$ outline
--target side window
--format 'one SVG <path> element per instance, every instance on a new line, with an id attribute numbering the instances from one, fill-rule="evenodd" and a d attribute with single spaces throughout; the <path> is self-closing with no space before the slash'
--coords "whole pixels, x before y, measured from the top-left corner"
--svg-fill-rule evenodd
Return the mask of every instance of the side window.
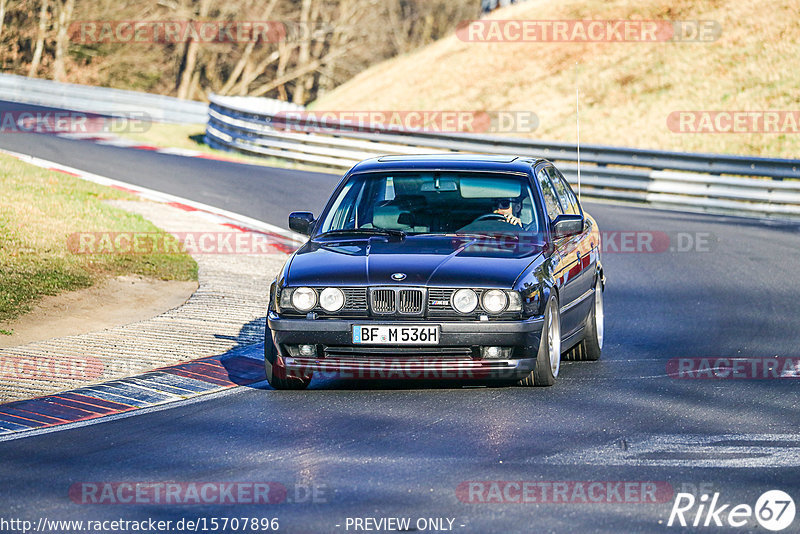
<path id="1" fill-rule="evenodd" d="M 576 196 L 576 195 L 568 181 L 564 177 L 561 172 L 555 169 L 557 175 L 564 184 L 566 189 L 567 195 L 572 203 L 576 206 L 576 213 L 580 214 L 582 209 L 579 201 Z"/>
<path id="2" fill-rule="evenodd" d="M 360 194 L 360 189 L 355 187 L 358 182 L 352 179 L 346 184 L 329 212 L 333 215 L 329 215 L 321 231 L 324 232 L 328 231 L 332 228 L 344 228 L 344 221 L 347 221 L 350 217 L 352 202 L 357 194 Z"/>
<path id="3" fill-rule="evenodd" d="M 543 169 L 537 175 L 537 179 L 541 187 L 543 194 L 545 205 L 550 221 L 553 221 L 559 215 L 564 213 L 560 205 L 553 185 L 548 175 Z"/>
<path id="4" fill-rule="evenodd" d="M 555 187 L 556 193 L 560 201 L 565 213 L 570 214 L 579 215 L 580 211 L 577 200 L 563 177 L 554 167 L 547 167 L 547 171 Z"/>

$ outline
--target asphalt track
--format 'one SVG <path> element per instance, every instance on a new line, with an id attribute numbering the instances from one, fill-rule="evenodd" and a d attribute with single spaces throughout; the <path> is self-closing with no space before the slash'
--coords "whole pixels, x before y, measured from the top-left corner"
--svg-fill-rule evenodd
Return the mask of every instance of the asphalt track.
<path id="1" fill-rule="evenodd" d="M 794 225 L 585 202 L 604 231 L 666 232 L 675 248 L 699 237 L 710 244 L 700 250 L 627 253 L 609 251 L 602 256 L 608 279 L 606 294 L 606 344 L 601 362 L 563 364 L 558 383 L 552 388 L 464 387 L 447 382 L 423 383 L 400 381 L 359 383 L 342 379 L 317 379 L 306 392 L 278 392 L 267 388 L 247 387 L 131 417 L 0 443 L 0 514 L 7 519 L 194 519 L 200 517 L 278 517 L 281 532 L 346 532 L 347 518 L 412 517 L 451 518 L 456 532 L 646 532 L 683 530 L 666 526 L 674 499 L 656 503 L 582 503 L 466 503 L 455 490 L 466 481 L 652 481 L 675 492 L 697 488 L 720 493 L 719 502 L 752 505 L 765 490 L 781 489 L 800 503 L 800 418 L 797 379 L 677 379 L 666 372 L 672 358 L 799 358 L 800 337 L 800 228 Z M 182 196 L 283 226 L 289 210 L 319 211 L 337 180 L 336 176 L 188 158 L 113 147 L 43 135 L 0 134 L 0 146 L 142 186 Z M 270 505 L 75 504 L 68 493 L 73 483 L 100 482 L 276 481 L 290 489 L 287 502 Z M 744 528 L 697 527 L 692 531 L 727 532 L 764 531 L 752 518 Z M 317 499 L 301 498 L 310 485 L 318 489 Z M 799 517 L 786 532 L 798 530 Z"/>

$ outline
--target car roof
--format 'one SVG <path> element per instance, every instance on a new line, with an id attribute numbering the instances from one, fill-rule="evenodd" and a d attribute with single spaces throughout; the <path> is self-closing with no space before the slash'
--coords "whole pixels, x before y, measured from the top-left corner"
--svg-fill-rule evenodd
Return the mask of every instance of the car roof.
<path id="1" fill-rule="evenodd" d="M 382 156 L 362 161 L 358 163 L 351 169 L 351 173 L 386 171 L 431 170 L 467 171 L 516 172 L 529 174 L 532 166 L 541 161 L 545 161 L 541 158 L 491 154 L 431 154 L 429 155 L 402 155 Z"/>

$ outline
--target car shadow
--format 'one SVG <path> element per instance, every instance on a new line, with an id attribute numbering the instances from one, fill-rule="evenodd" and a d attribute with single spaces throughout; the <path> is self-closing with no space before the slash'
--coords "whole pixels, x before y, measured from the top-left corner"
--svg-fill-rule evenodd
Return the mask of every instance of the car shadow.
<path id="1" fill-rule="evenodd" d="M 266 376 L 264 368 L 263 345 L 266 317 L 262 316 L 243 325 L 236 336 L 214 335 L 218 339 L 223 339 L 236 342 L 234 347 L 217 357 L 228 376 L 228 380 L 237 385 L 260 389 L 269 387 L 266 383 Z"/>

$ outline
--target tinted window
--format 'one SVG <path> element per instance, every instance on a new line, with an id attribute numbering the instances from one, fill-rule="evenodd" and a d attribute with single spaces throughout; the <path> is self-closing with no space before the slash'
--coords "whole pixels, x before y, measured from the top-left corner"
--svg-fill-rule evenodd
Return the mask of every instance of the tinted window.
<path id="1" fill-rule="evenodd" d="M 441 234 L 502 232 L 506 233 L 539 232 L 538 211 L 527 177 L 513 174 L 490 174 L 459 172 L 394 172 L 357 174 L 350 178 L 335 199 L 321 226 L 321 231 L 380 228 L 401 230 L 414 234 L 436 233 Z"/>
<path id="2" fill-rule="evenodd" d="M 570 201 L 576 208 L 576 213 L 579 214 L 581 213 L 581 207 L 579 202 L 575 194 L 570 185 L 562 175 L 556 171 L 559 175 L 561 180 L 564 183 L 567 195 L 569 197 Z"/>
<path id="3" fill-rule="evenodd" d="M 564 213 L 559 203 L 555 189 L 547 173 L 542 170 L 537 175 L 537 179 L 541 187 L 543 193 L 544 201 L 550 220 L 553 221 L 559 215 Z"/>
<path id="4" fill-rule="evenodd" d="M 548 167 L 547 171 L 554 185 L 556 193 L 563 208 L 565 213 L 580 215 L 580 210 L 577 201 L 568 184 L 561 174 L 554 167 Z"/>

